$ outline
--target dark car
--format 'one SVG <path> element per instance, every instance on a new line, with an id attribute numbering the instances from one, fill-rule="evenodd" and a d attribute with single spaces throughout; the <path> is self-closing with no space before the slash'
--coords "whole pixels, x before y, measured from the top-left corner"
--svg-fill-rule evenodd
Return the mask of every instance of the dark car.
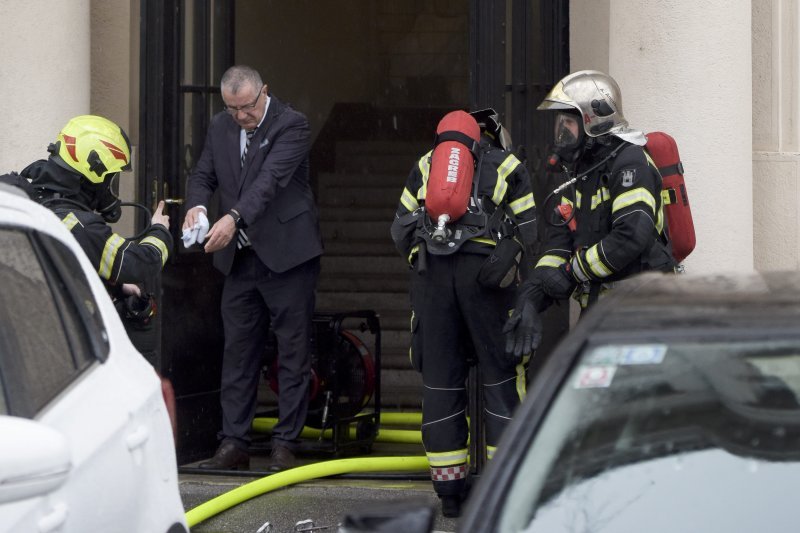
<path id="1" fill-rule="evenodd" d="M 646 275 L 628 281 L 585 315 L 551 355 L 529 388 L 529 394 L 503 437 L 496 454 L 468 500 L 458 531 L 575 533 L 592 532 L 795 532 L 800 530 L 800 505 L 796 496 L 800 480 L 800 272 L 707 277 Z"/>

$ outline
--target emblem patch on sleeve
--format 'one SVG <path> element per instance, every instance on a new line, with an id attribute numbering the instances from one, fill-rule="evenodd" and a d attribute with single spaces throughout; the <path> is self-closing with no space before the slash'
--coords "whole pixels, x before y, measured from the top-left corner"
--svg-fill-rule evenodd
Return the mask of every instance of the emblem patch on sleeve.
<path id="1" fill-rule="evenodd" d="M 621 171 L 621 182 L 622 186 L 627 187 L 632 186 L 635 180 L 636 174 L 636 169 L 626 169 Z"/>

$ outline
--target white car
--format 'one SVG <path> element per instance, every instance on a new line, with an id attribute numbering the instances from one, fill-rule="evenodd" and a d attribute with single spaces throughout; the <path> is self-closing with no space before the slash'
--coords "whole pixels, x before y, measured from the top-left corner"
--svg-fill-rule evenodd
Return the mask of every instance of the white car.
<path id="1" fill-rule="evenodd" d="M 16 189 L 0 185 L 0 532 L 188 532 L 178 484 L 176 458 L 171 425 L 157 374 L 131 344 L 106 290 L 76 241 L 53 213 L 28 199 Z"/>

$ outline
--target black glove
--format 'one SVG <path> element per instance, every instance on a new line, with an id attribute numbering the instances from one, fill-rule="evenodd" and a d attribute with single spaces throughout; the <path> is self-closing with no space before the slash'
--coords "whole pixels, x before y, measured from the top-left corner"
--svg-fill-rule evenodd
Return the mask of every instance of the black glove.
<path id="1" fill-rule="evenodd" d="M 564 300 L 569 298 L 576 287 L 576 281 L 571 272 L 570 262 L 566 262 L 557 268 L 545 267 L 537 268 L 537 277 L 541 280 L 542 288 L 547 295 L 552 298 L 558 300 Z"/>
<path id="2" fill-rule="evenodd" d="M 525 298 L 523 294 L 514 310 L 501 331 L 506 335 L 506 345 L 505 350 L 508 355 L 512 355 L 518 361 L 538 347 L 542 338 L 542 321 L 531 298 Z"/>

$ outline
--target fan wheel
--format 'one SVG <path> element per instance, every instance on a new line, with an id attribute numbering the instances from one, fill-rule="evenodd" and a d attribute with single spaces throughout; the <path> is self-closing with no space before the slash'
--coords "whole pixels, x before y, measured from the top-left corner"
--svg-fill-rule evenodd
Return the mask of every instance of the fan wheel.
<path id="1" fill-rule="evenodd" d="M 311 427 L 322 428 L 324 416 L 326 418 L 325 424 L 328 428 L 339 419 L 354 417 L 368 404 L 374 394 L 376 377 L 374 359 L 364 343 L 350 331 L 342 330 L 338 336 L 332 335 L 317 336 L 312 359 L 310 399 L 306 425 Z M 278 356 L 273 359 L 269 367 L 269 385 L 275 394 L 279 396 L 278 375 Z M 329 410 L 324 414 L 326 403 Z M 327 342 L 321 342 L 324 338 Z"/>

